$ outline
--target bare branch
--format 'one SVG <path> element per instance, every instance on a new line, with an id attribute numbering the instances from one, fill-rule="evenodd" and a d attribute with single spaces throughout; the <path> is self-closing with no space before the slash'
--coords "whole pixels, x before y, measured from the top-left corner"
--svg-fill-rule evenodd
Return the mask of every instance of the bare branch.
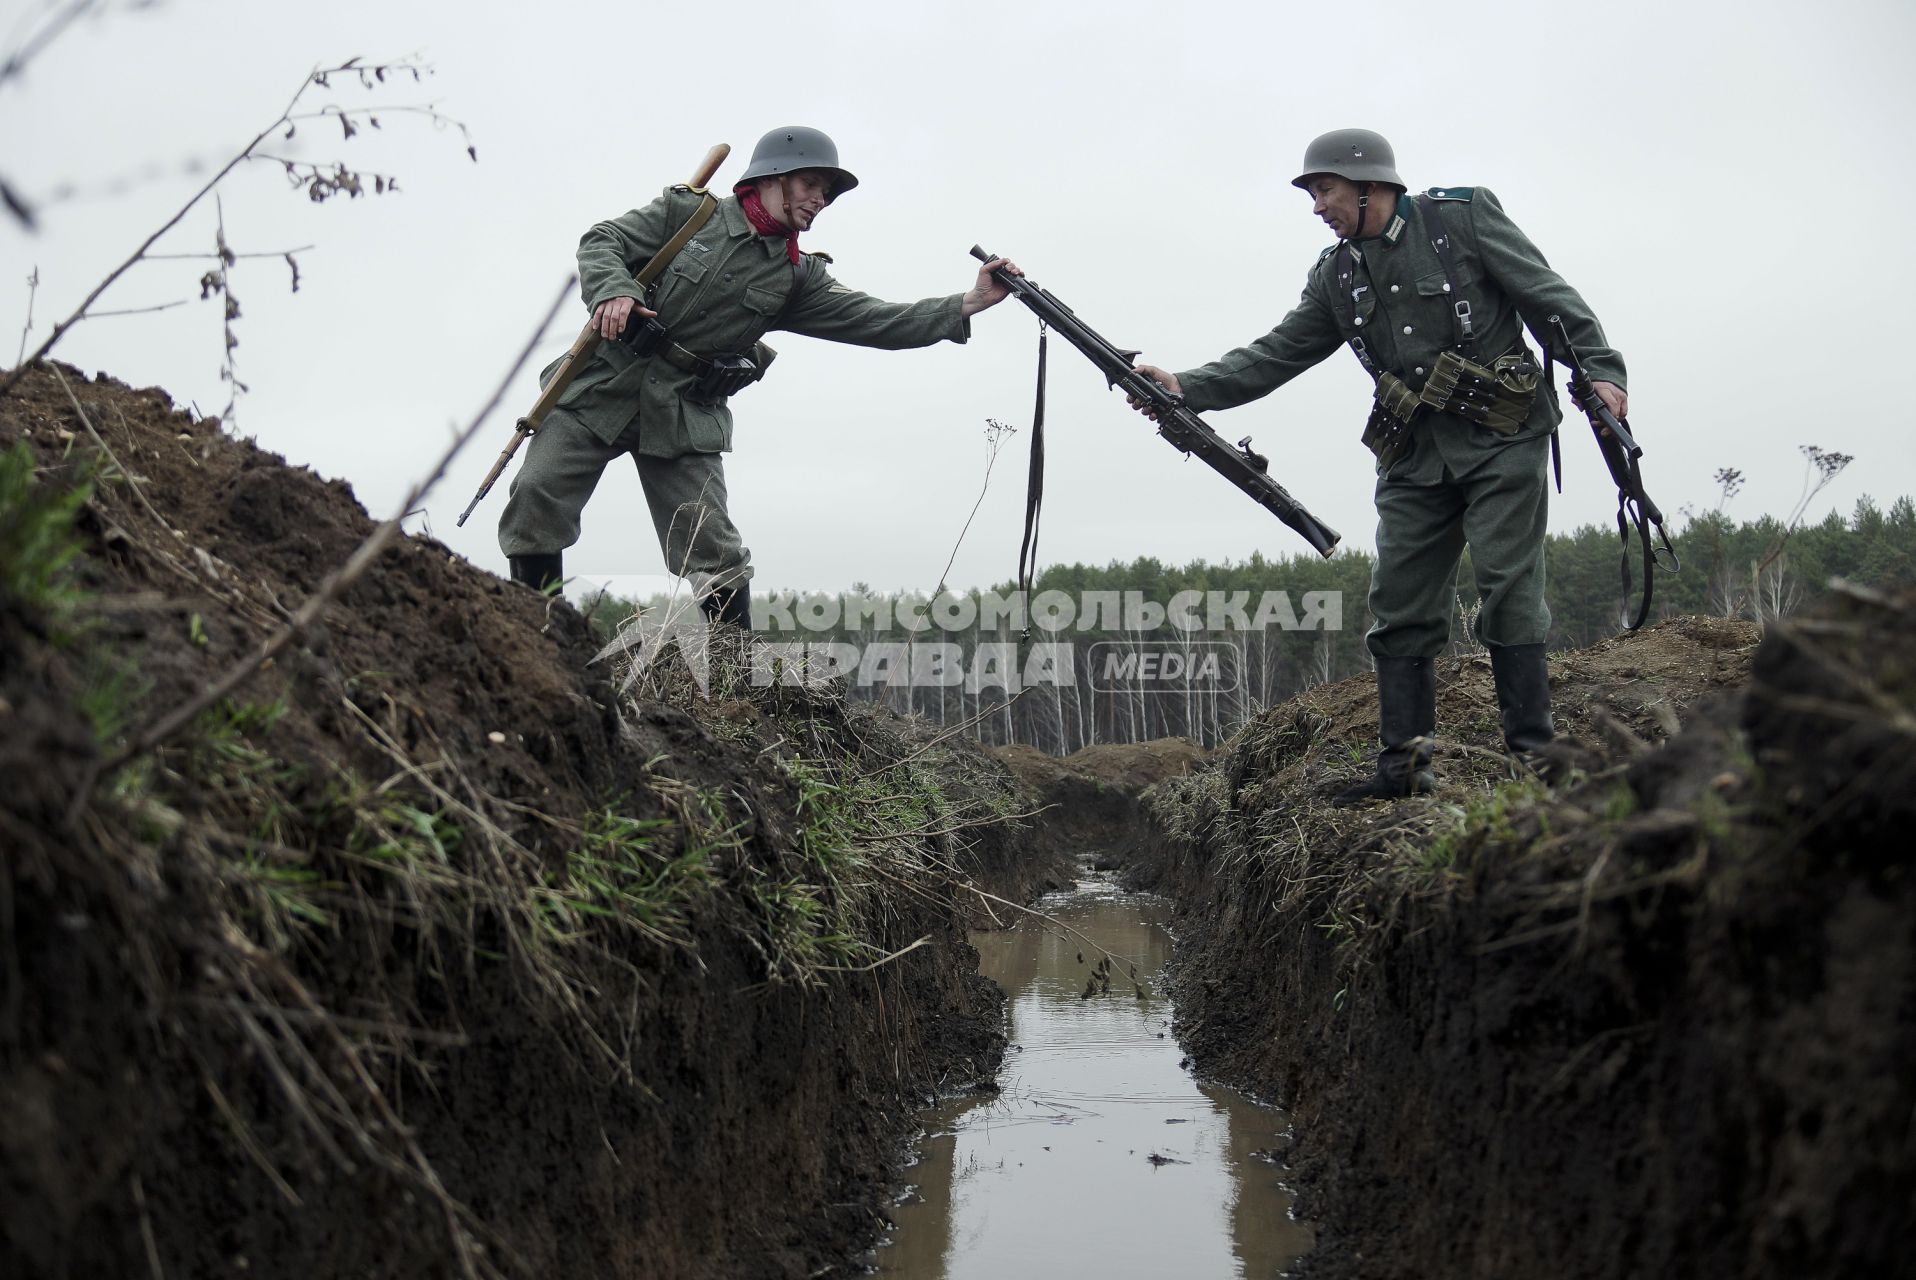
<path id="1" fill-rule="evenodd" d="M 1015 433 L 1016 428 L 993 419 L 986 419 L 986 439 L 987 457 L 984 477 L 980 493 L 959 534 L 946 565 L 939 577 L 938 587 L 933 594 L 934 601 L 946 591 L 948 575 L 964 539 L 988 491 L 991 475 L 997 457 L 1007 436 Z"/>
<path id="2" fill-rule="evenodd" d="M 229 254 L 230 258 L 234 260 L 269 258 L 280 258 L 289 254 L 312 251 L 317 246 L 309 244 L 296 247 L 288 250 Z M 150 254 L 144 256 L 147 261 L 183 260 L 203 261 L 216 260 L 221 255 L 205 252 Z"/>
<path id="3" fill-rule="evenodd" d="M 368 87 L 385 79 L 386 72 L 410 74 L 416 82 L 428 69 L 410 59 L 363 67 L 354 59 L 342 64 L 310 71 L 275 119 L 227 161 L 206 183 L 95 287 L 69 316 L 55 325 L 45 342 L 0 379 L 0 398 L 12 390 L 27 366 L 44 358 L 71 327 L 89 315 L 89 310 L 99 297 L 148 252 L 235 169 L 247 161 L 259 158 L 255 153 L 259 145 L 282 128 L 293 129 L 290 119 L 303 97 L 314 87 L 327 88 L 329 76 L 357 72 Z M 354 176 L 342 165 L 326 182 Z M 388 191 L 394 185 L 378 175 Z"/>
<path id="4" fill-rule="evenodd" d="M 216 238 L 215 255 L 218 261 L 217 267 L 202 277 L 202 300 L 217 293 L 221 301 L 223 317 L 223 343 L 219 377 L 229 385 L 229 399 L 221 414 L 222 424 L 230 429 L 234 421 L 237 398 L 250 388 L 238 378 L 233 352 L 240 345 L 232 324 L 241 314 L 238 301 L 231 291 L 229 270 L 236 259 L 226 241 L 223 216 L 223 200 L 216 196 Z"/>
<path id="5" fill-rule="evenodd" d="M 36 265 L 27 279 L 29 290 L 26 319 L 22 330 L 17 363 L 23 358 L 28 334 L 32 327 L 33 308 L 39 282 L 38 269 Z"/>
<path id="6" fill-rule="evenodd" d="M 154 313 L 186 305 L 192 299 L 180 299 L 175 301 L 143 307 L 91 312 L 88 318 L 93 319 Z"/>

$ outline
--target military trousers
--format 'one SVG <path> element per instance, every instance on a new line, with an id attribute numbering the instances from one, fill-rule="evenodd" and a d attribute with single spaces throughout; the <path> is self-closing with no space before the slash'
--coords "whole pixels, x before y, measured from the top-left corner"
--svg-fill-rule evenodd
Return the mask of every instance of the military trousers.
<path id="1" fill-rule="evenodd" d="M 1373 623 L 1366 640 L 1373 656 L 1411 658 L 1438 657 L 1448 644 L 1457 573 L 1464 547 L 1469 546 L 1481 605 L 1475 621 L 1475 638 L 1491 647 L 1546 641 L 1551 617 L 1544 599 L 1549 440 L 1547 435 L 1489 451 L 1461 478 L 1445 467 L 1437 484 L 1416 484 L 1380 477 L 1376 490 L 1378 554 L 1369 595 Z"/>
<path id="2" fill-rule="evenodd" d="M 498 529 L 500 545 L 507 557 L 558 553 L 573 545 L 580 536 L 582 511 L 609 463 L 623 454 L 633 457 L 668 571 L 682 577 L 712 576 L 725 586 L 750 579 L 750 555 L 727 511 L 727 493 L 721 453 L 688 453 L 670 458 L 637 453 L 639 425 L 636 421 L 607 445 L 564 409 L 554 409 L 528 443 Z"/>

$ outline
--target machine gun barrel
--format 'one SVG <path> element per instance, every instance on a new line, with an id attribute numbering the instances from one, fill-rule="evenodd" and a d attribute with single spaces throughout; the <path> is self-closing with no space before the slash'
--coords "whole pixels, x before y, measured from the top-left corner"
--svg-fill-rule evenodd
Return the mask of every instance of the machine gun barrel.
<path id="1" fill-rule="evenodd" d="M 1175 395 L 1133 365 L 1138 351 L 1118 348 L 1081 319 L 1062 300 L 1024 277 L 1015 276 L 1000 268 L 992 275 L 1047 325 L 1087 357 L 1106 377 L 1108 384 L 1151 406 L 1161 435 L 1176 448 L 1205 462 L 1304 538 L 1321 556 L 1331 557 L 1342 536 L 1321 522 L 1268 474 L 1268 460 L 1249 449 L 1249 438 L 1232 447 Z M 993 261 L 993 256 L 974 244 L 970 253 L 982 262 Z"/>

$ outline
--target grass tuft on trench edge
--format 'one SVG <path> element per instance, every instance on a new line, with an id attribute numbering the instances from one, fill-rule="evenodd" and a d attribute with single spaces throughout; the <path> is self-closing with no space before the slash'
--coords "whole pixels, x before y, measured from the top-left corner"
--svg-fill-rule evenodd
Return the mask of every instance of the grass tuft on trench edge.
<path id="1" fill-rule="evenodd" d="M 176 1053 L 199 1063 L 201 1089 L 221 1128 L 292 1205 L 300 1202 L 285 1148 L 259 1132 L 235 1100 L 245 1088 L 201 1046 L 241 1041 L 311 1156 L 346 1171 L 368 1161 L 413 1186 L 468 1277 L 500 1276 L 515 1263 L 502 1241 L 446 1191 L 389 1096 L 394 1071 L 429 1079 L 427 1046 L 457 1047 L 464 1033 L 420 1009 L 422 986 L 488 965 L 504 970 L 526 1003 L 589 1065 L 644 1092 L 629 1050 L 636 1032 L 622 1003 L 598 998 L 607 968 L 636 977 L 646 951 L 695 950 L 703 928 L 733 929 L 761 957 L 765 982 L 821 983 L 909 951 L 894 920 L 901 897 L 950 895 L 952 849 L 968 827 L 1006 820 L 1010 794 L 969 811 L 947 799 L 927 761 L 880 769 L 807 723 L 806 707 L 758 695 L 780 740 L 805 744 L 776 758 L 795 795 L 791 848 L 755 846 L 727 798 L 648 769 L 630 794 L 603 802 L 576 820 L 543 814 L 536 848 L 506 829 L 507 805 L 462 774 L 449 752 L 430 762 L 404 747 L 358 695 L 379 676 L 346 680 L 334 719 L 383 770 L 357 769 L 288 738 L 286 694 L 228 698 L 201 714 L 187 730 L 98 780 L 76 813 L 80 839 L 48 842 L 5 868 L 16 900 L 28 876 L 86 916 L 108 918 L 127 940 L 118 962 Z M 59 479 L 44 478 L 24 443 L 0 458 L 0 608 L 64 663 L 47 697 L 65 701 L 104 759 L 150 710 L 137 656 L 88 623 L 102 608 L 76 573 L 91 549 L 78 524 L 89 508 L 135 535 L 131 554 L 167 545 L 133 502 L 67 465 Z M 362 976 L 350 1012 L 327 1005 L 327 975 L 353 956 Z M 193 614 L 187 639 L 203 647 L 202 620 Z M 750 736 L 728 726 L 713 736 L 736 743 Z"/>

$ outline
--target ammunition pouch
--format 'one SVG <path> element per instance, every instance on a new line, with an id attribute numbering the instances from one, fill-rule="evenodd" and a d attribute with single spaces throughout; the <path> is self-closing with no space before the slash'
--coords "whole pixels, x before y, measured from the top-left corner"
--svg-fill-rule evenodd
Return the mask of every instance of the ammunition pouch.
<path id="1" fill-rule="evenodd" d="M 674 344 L 666 346 L 660 354 L 677 368 L 695 375 L 694 385 L 685 393 L 688 400 L 703 405 L 715 405 L 762 378 L 776 356 L 775 350 L 762 342 L 756 342 L 750 352 L 700 357 Z"/>
<path id="2" fill-rule="evenodd" d="M 1379 473 L 1385 471 L 1409 450 L 1411 443 L 1410 431 L 1420 406 L 1417 394 L 1392 373 L 1384 372 L 1378 376 L 1372 409 L 1363 431 L 1362 442 L 1376 457 Z"/>
<path id="3" fill-rule="evenodd" d="M 1417 400 L 1441 412 L 1450 412 L 1504 435 L 1516 434 L 1527 419 L 1542 381 L 1542 370 L 1521 345 L 1516 351 L 1496 358 L 1488 368 L 1449 349 L 1439 356 Z"/>
<path id="4" fill-rule="evenodd" d="M 648 317 L 634 315 L 629 317 L 624 329 L 616 340 L 623 345 L 636 356 L 649 356 L 670 342 L 669 332 L 656 316 Z"/>
<path id="5" fill-rule="evenodd" d="M 701 375 L 687 394 L 688 398 L 698 403 L 713 404 L 734 394 L 758 379 L 761 372 L 749 356 L 739 355 L 721 355 L 710 358 L 706 371 Z"/>

